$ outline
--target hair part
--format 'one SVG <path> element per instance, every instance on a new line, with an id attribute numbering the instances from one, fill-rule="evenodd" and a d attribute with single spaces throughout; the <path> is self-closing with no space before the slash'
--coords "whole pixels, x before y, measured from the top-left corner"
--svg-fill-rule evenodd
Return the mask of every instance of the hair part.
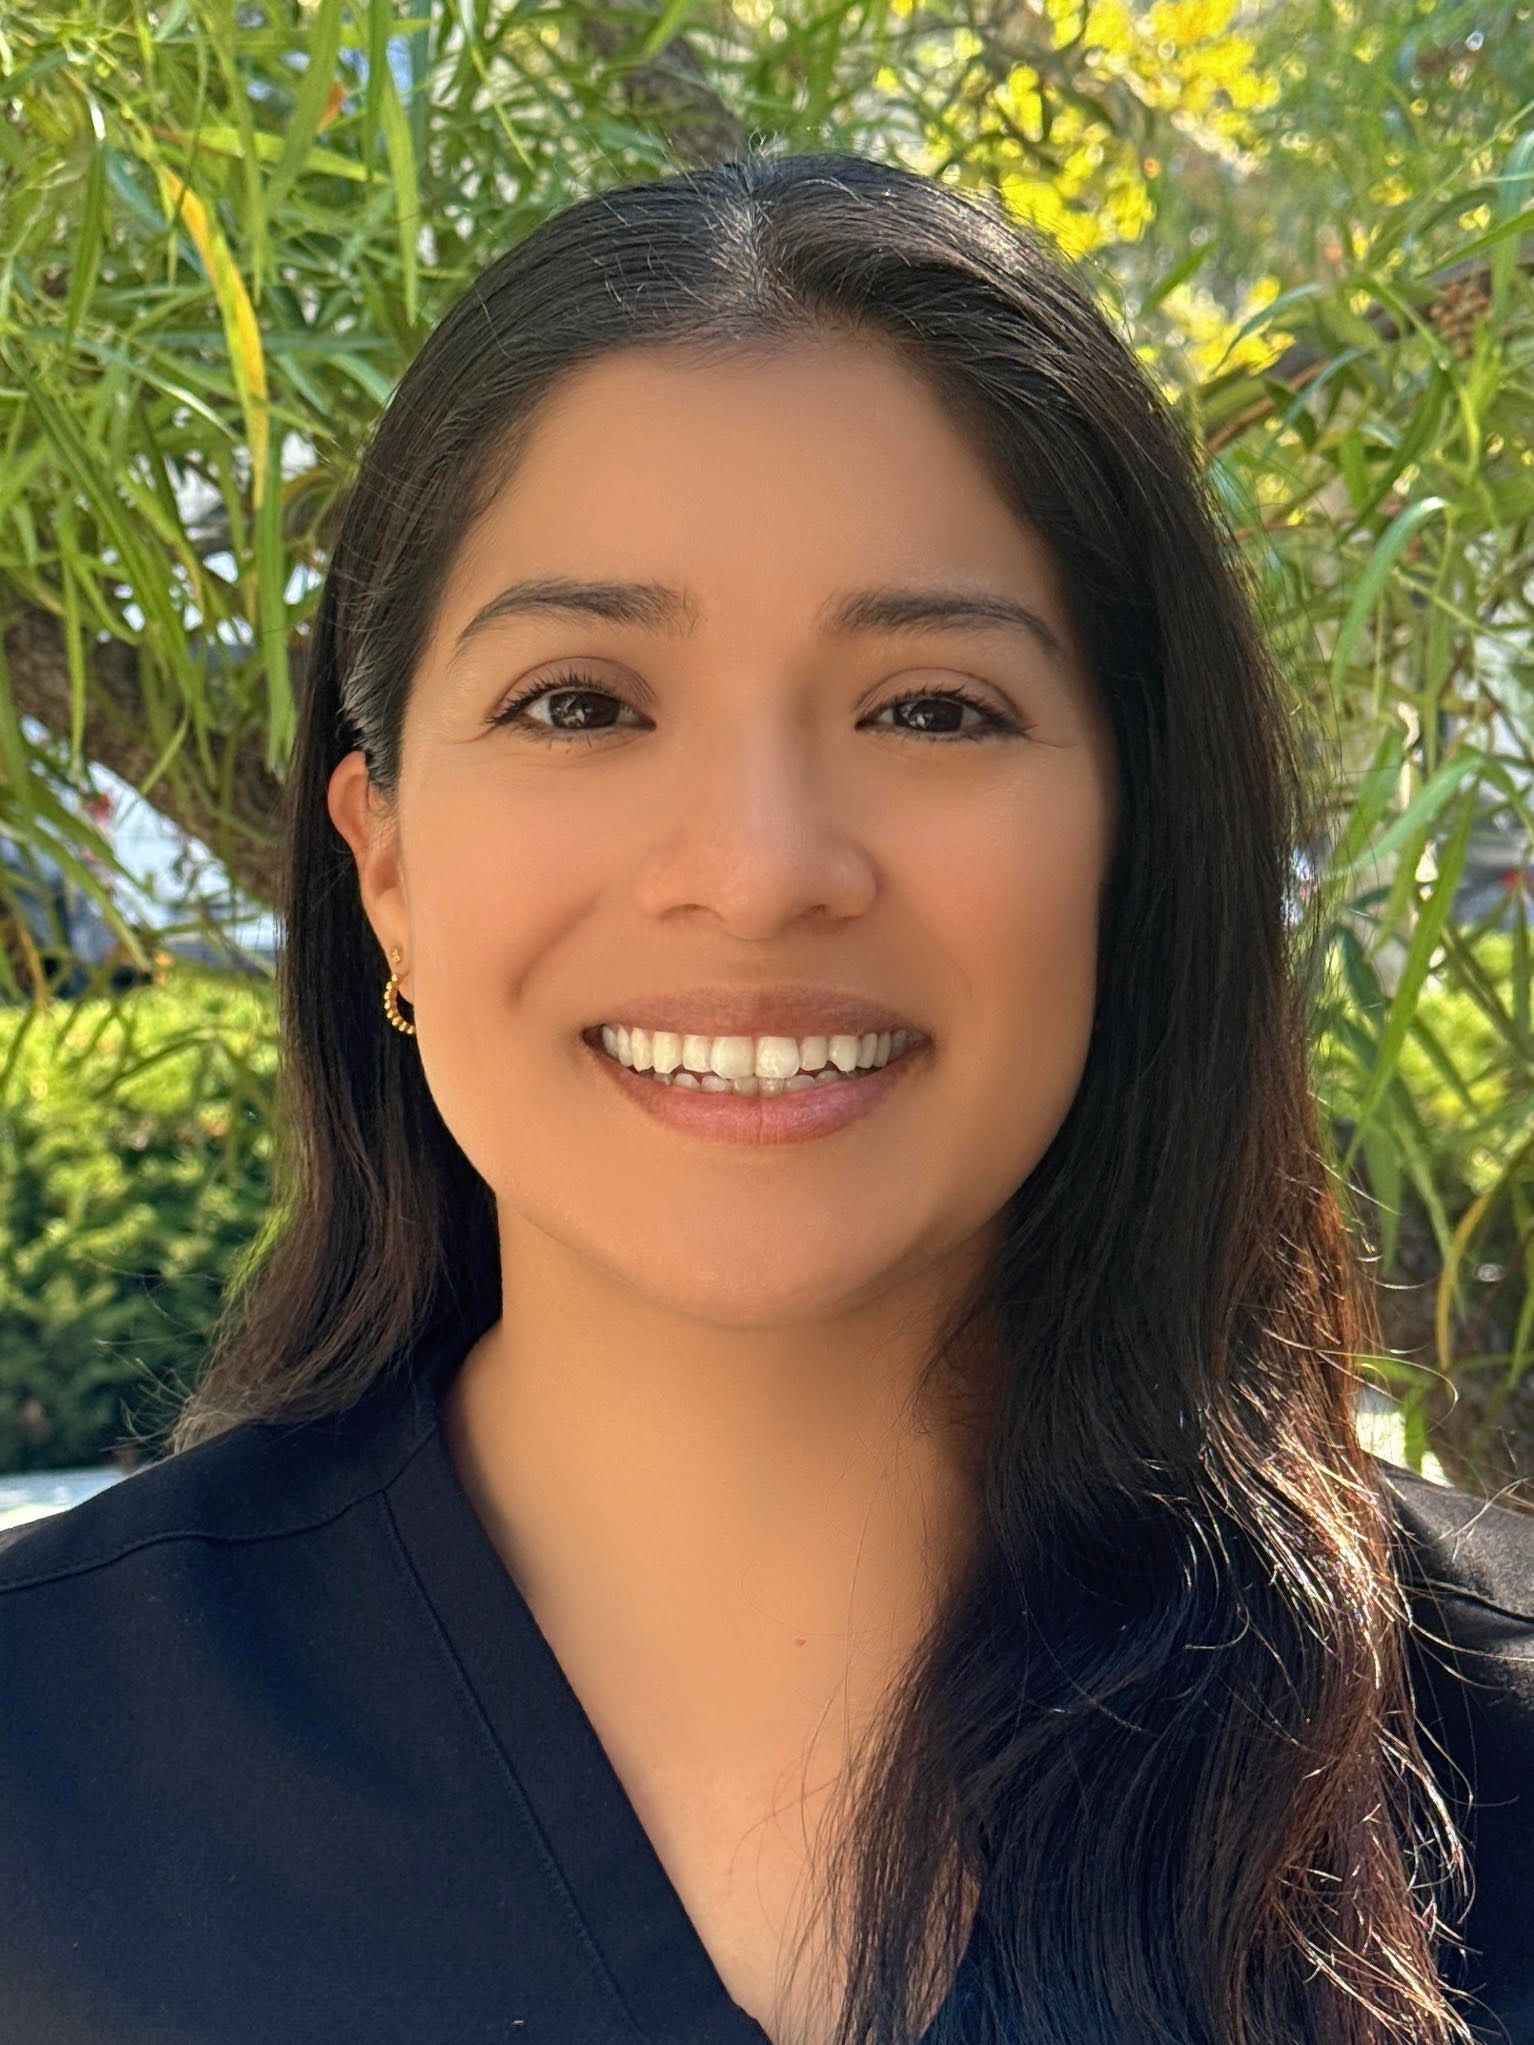
<path id="1" fill-rule="evenodd" d="M 1444 1887 L 1463 1905 L 1464 1853 L 1419 1747 L 1386 1501 L 1356 1431 L 1354 1357 L 1380 1345 L 1371 1292 L 1332 1185 L 1308 1083 L 1307 1012 L 1324 897 L 1291 927 L 1288 885 L 1313 821 L 1295 717 L 1232 534 L 1178 422 L 1064 258 L 983 201 L 905 169 L 841 154 L 749 158 L 605 191 L 561 210 L 488 267 L 447 311 L 399 384 L 364 451 L 311 629 L 281 827 L 280 1074 L 272 1223 L 227 1292 L 208 1366 L 169 1435 L 173 1453 L 248 1419 L 302 1420 L 343 1409 L 441 1328 L 484 1329 L 501 1311 L 494 1199 L 440 1119 L 413 1047 L 380 1016 L 381 957 L 325 796 L 336 763 L 358 745 L 385 803 L 398 789 L 405 704 L 453 562 L 564 377 L 610 350 L 769 351 L 835 335 L 894 349 L 942 398 L 1009 503 L 1057 554 L 1076 632 L 1112 717 L 1120 822 L 1102 908 L 1095 1031 L 1077 1095 L 1049 1150 L 1008 1201 L 998 1253 L 932 1349 L 930 1379 L 993 1357 L 983 1452 L 984 1549 L 902 1678 L 866 1754 L 822 1891 L 848 1959 L 836 2045 L 907 2045 L 973 1923 L 972 1994 L 961 2036 L 1047 2045 L 1473 2045 L 1433 1963 Z"/>

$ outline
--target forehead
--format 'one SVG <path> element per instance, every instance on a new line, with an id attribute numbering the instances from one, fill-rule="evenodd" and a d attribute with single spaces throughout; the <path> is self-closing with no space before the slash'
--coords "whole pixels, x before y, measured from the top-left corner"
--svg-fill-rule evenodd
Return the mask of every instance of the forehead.
<path id="1" fill-rule="evenodd" d="M 460 548 L 444 603 L 443 624 L 453 626 L 514 574 L 614 575 L 684 582 L 700 589 L 705 609 L 746 597 L 813 608 L 828 587 L 909 573 L 992 581 L 1040 599 L 1068 637 L 1058 570 L 1048 543 L 1000 493 L 980 453 L 957 426 L 938 393 L 890 350 L 867 340 L 842 339 L 704 355 L 676 346 L 615 351 L 571 371 L 544 400 L 485 511 Z"/>

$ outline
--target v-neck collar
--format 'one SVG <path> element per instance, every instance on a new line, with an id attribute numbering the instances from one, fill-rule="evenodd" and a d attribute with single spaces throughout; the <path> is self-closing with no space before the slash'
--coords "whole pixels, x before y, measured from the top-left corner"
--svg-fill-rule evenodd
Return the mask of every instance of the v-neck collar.
<path id="1" fill-rule="evenodd" d="M 672 2045 L 773 2045 L 767 2030 L 732 1999 L 565 1671 L 464 1490 L 442 1431 L 441 1401 L 449 1383 L 482 1329 L 454 1322 L 420 1345 L 399 1408 L 406 1459 L 386 1491 L 401 1537 L 503 1758 L 528 1805 L 547 1849 L 551 1874 L 563 1886 L 598 1969 L 642 2038 Z M 959 2010 L 977 1948 L 973 1940 L 949 1996 L 918 2045 L 938 2045 Z"/>

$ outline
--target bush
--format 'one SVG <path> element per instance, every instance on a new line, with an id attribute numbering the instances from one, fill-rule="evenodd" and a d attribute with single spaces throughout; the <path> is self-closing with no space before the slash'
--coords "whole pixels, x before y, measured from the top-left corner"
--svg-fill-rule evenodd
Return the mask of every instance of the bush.
<path id="1" fill-rule="evenodd" d="M 196 1380 L 222 1290 L 240 1256 L 260 1234 L 270 1195 L 272 1095 L 276 1064 L 274 992 L 268 983 L 178 967 L 162 987 L 0 1013 L 0 1471 L 23 1472 L 113 1461 L 130 1466 L 156 1453 L 156 1434 Z"/>

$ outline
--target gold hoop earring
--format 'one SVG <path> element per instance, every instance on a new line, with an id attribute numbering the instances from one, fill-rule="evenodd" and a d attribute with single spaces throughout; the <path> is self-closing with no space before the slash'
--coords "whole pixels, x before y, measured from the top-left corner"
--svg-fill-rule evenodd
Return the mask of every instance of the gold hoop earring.
<path id="1" fill-rule="evenodd" d="M 383 1003 L 385 1015 L 393 1027 L 402 1033 L 416 1036 L 416 1027 L 413 1021 L 408 1021 L 400 1015 L 397 1004 L 398 976 L 392 970 L 384 990 Z M 392 960 L 397 961 L 401 955 L 399 947 L 394 947 L 390 955 Z"/>

